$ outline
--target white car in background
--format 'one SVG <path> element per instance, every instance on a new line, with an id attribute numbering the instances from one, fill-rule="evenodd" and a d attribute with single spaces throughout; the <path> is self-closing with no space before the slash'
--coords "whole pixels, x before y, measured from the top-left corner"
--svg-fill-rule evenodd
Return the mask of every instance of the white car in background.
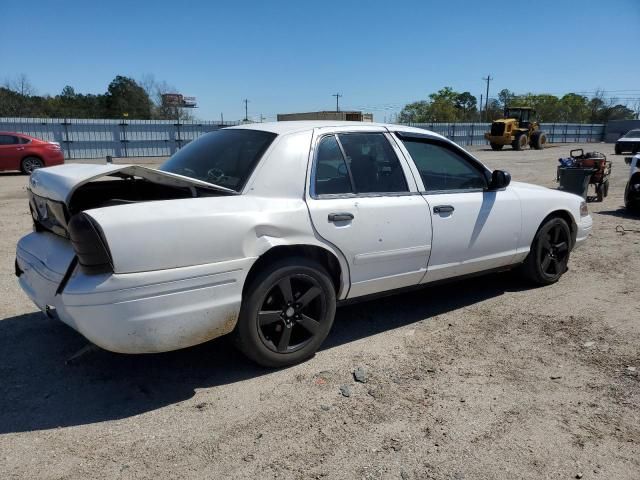
<path id="1" fill-rule="evenodd" d="M 72 164 L 34 171 L 28 187 L 35 231 L 19 240 L 15 270 L 22 287 L 40 309 L 68 324 L 98 346 L 111 351 L 129 353 L 161 352 L 187 347 L 233 332 L 241 351 L 260 364 L 275 367 L 293 364 L 314 355 L 331 329 L 337 302 L 439 281 L 521 266 L 524 274 L 539 285 L 555 283 L 566 270 L 571 250 L 586 239 L 593 225 L 584 201 L 578 196 L 523 183 L 511 183 L 508 172 L 492 171 L 460 147 L 433 132 L 404 126 L 345 122 L 281 122 L 238 126 L 206 134 L 179 151 L 157 170 L 137 166 Z"/>

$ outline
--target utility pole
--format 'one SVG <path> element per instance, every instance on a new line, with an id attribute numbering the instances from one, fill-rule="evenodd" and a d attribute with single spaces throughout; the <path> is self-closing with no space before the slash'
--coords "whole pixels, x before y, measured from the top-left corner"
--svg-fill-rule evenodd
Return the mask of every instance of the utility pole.
<path id="1" fill-rule="evenodd" d="M 225 124 L 224 123 L 223 111 L 222 113 L 221 111 L 220 115 L 221 121 L 221 125 Z"/>
<path id="2" fill-rule="evenodd" d="M 486 87 L 485 108 L 485 120 L 488 121 L 488 109 L 489 89 L 490 81 L 494 79 L 489 75 L 485 78 L 482 79 L 487 82 L 486 83 Z"/>
<path id="3" fill-rule="evenodd" d="M 479 120 L 481 124 L 482 122 L 482 116 L 483 98 L 483 94 L 481 94 L 480 97 L 480 103 L 479 116 Z"/>
<path id="4" fill-rule="evenodd" d="M 266 118 L 263 114 L 260 114 L 260 123 L 263 123 Z"/>
<path id="5" fill-rule="evenodd" d="M 244 99 L 245 109 L 245 116 L 244 121 L 248 121 L 248 105 L 249 101 L 248 99 Z"/>
<path id="6" fill-rule="evenodd" d="M 339 112 L 339 98 L 343 97 L 342 96 L 341 94 L 337 93 L 332 95 L 332 96 L 336 97 L 336 112 Z"/>

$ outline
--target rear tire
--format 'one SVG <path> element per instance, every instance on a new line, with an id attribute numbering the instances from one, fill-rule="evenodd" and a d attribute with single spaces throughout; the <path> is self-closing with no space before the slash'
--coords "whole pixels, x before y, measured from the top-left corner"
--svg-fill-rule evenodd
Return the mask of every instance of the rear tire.
<path id="1" fill-rule="evenodd" d="M 525 278 L 538 285 L 549 285 L 557 282 L 567 270 L 571 247 L 571 233 L 566 221 L 558 217 L 552 217 L 543 223 L 534 237 L 530 251 L 523 264 L 521 271 Z"/>
<path id="2" fill-rule="evenodd" d="M 525 133 L 521 133 L 517 135 L 512 144 L 512 148 L 517 151 L 520 151 L 527 145 L 528 141 L 527 135 Z"/>
<path id="3" fill-rule="evenodd" d="M 621 148 L 617 143 L 614 148 L 614 151 L 616 155 L 618 155 L 622 154 L 622 152 Z"/>
<path id="4" fill-rule="evenodd" d="M 500 144 L 492 143 L 490 143 L 491 149 L 495 151 L 497 151 L 502 150 L 502 149 L 504 145 Z"/>
<path id="5" fill-rule="evenodd" d="M 261 366 L 278 368 L 293 365 L 313 356 L 327 336 L 333 323 L 336 307 L 336 294 L 331 278 L 323 266 L 316 262 L 302 257 L 295 257 L 273 263 L 260 272 L 246 288 L 243 297 L 238 323 L 234 332 L 236 345 L 242 353 Z"/>
<path id="6" fill-rule="evenodd" d="M 23 174 L 30 175 L 35 170 L 44 167 L 44 164 L 40 158 L 32 156 L 26 157 L 22 160 L 21 165 L 21 170 Z"/>

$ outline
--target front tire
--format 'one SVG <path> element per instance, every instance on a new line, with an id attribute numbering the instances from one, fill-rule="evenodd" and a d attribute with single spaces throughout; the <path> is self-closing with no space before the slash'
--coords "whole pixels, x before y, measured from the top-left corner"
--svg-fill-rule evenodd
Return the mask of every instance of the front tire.
<path id="1" fill-rule="evenodd" d="M 525 148 L 528 143 L 528 139 L 526 134 L 522 133 L 518 135 L 517 135 L 512 144 L 512 148 L 517 151 L 520 151 Z"/>
<path id="2" fill-rule="evenodd" d="M 528 280 L 539 285 L 549 285 L 557 282 L 567 270 L 571 247 L 571 234 L 570 229 L 566 221 L 558 217 L 553 217 L 542 224 L 535 236 L 529 253 L 522 266 L 522 272 Z"/>
<path id="3" fill-rule="evenodd" d="M 545 132 L 537 131 L 531 135 L 531 141 L 530 146 L 535 149 L 538 150 L 542 150 L 547 140 Z"/>
<path id="4" fill-rule="evenodd" d="M 26 157 L 22 160 L 21 165 L 21 171 L 26 175 L 30 175 L 35 170 L 43 167 L 45 165 L 40 158 L 32 156 Z"/>
<path id="5" fill-rule="evenodd" d="M 327 336 L 333 323 L 336 307 L 336 294 L 331 278 L 323 266 L 316 262 L 302 257 L 297 257 L 273 263 L 260 272 L 246 289 L 235 333 L 236 346 L 249 358 L 262 366 L 275 368 L 293 365 L 313 356 Z"/>
<path id="6" fill-rule="evenodd" d="M 495 151 L 499 151 L 502 150 L 503 146 L 502 144 L 492 143 L 490 143 L 491 149 Z"/>

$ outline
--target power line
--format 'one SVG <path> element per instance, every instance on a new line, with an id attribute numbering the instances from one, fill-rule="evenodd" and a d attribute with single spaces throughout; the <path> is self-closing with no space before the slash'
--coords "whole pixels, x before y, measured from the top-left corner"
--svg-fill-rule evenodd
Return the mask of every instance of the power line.
<path id="1" fill-rule="evenodd" d="M 340 111 L 339 106 L 339 98 L 340 98 L 344 95 L 337 93 L 332 95 L 332 96 L 336 97 L 336 112 L 338 112 Z"/>

